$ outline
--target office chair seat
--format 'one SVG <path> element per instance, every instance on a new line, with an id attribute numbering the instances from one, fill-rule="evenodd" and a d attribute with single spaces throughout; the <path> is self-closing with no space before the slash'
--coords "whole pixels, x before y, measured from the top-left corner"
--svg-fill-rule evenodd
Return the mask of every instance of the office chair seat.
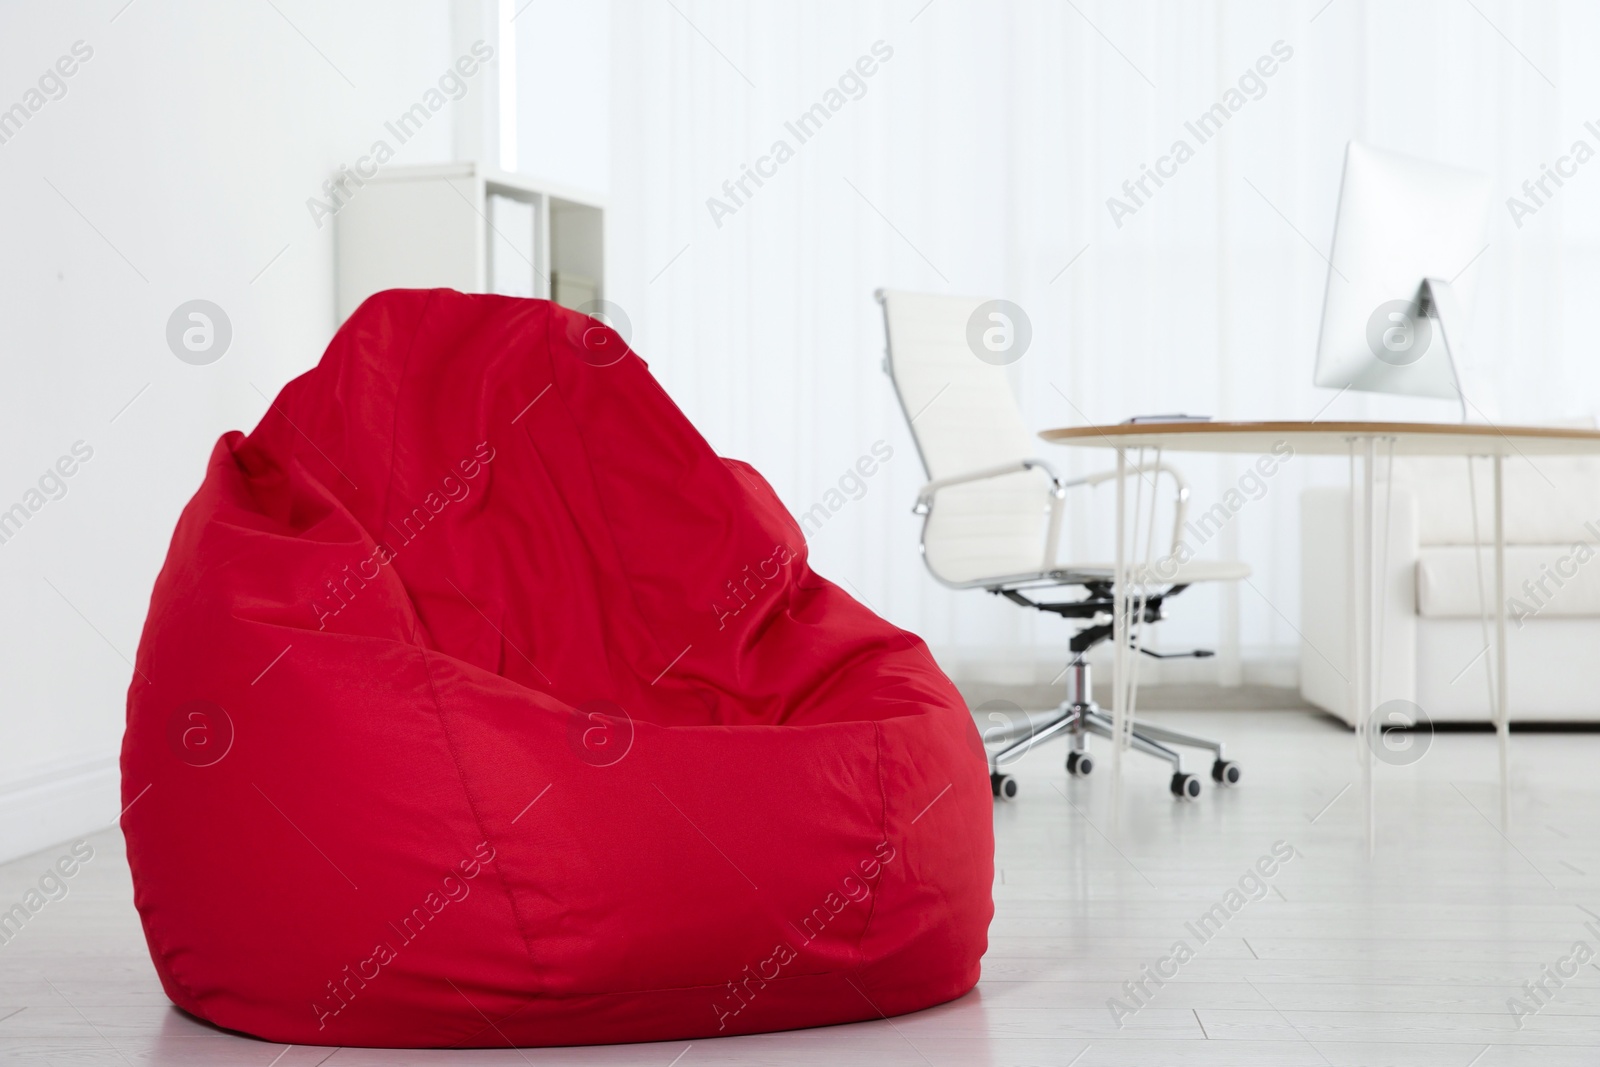
<path id="1" fill-rule="evenodd" d="M 1158 587 L 1192 584 L 1202 582 L 1240 580 L 1249 577 L 1251 570 L 1248 565 L 1238 561 L 1192 560 L 1184 564 L 1158 562 L 1151 564 L 1129 564 L 1126 568 L 1126 580 L 1135 585 Z M 1014 589 L 1041 586 L 1078 586 L 1114 580 L 1115 563 L 1075 563 L 1047 571 L 966 580 L 962 585 L 967 588 L 998 589 Z"/>

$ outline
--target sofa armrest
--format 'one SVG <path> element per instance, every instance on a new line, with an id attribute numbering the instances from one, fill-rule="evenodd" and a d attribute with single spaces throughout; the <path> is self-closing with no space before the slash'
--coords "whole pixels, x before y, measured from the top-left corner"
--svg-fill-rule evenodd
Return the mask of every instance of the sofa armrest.
<path id="1" fill-rule="evenodd" d="M 1300 685 L 1302 698 L 1354 725 L 1350 694 L 1349 616 L 1351 601 L 1349 492 L 1344 487 L 1306 489 L 1301 498 L 1301 622 Z M 1393 699 L 1416 700 L 1416 617 L 1415 577 L 1419 548 L 1415 497 L 1407 487 L 1396 483 L 1390 503 L 1386 571 L 1378 614 L 1378 703 Z M 1384 518 L 1387 485 L 1377 485 L 1374 502 L 1380 522 Z M 1384 533 L 1380 525 L 1378 552 L 1382 563 Z"/>

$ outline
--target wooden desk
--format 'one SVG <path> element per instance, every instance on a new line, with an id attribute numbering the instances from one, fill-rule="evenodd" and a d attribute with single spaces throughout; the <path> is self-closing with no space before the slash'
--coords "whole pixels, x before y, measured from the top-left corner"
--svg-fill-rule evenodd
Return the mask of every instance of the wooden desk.
<path id="1" fill-rule="evenodd" d="M 1038 436 L 1054 444 L 1124 449 L 1155 448 L 1179 452 L 1240 453 L 1266 452 L 1276 441 L 1287 441 L 1299 455 L 1348 455 L 1354 442 L 1394 440 L 1394 455 L 1523 456 L 1600 454 L 1600 430 L 1443 423 L 1261 421 L 1257 422 L 1191 421 L 1187 422 L 1147 422 L 1051 429 Z"/>
<path id="2" fill-rule="evenodd" d="M 1066 446 L 1111 448 L 1117 451 L 1117 525 L 1113 689 L 1113 717 L 1121 738 L 1129 695 L 1125 681 L 1132 640 L 1128 625 L 1127 555 L 1140 542 L 1136 529 L 1130 546 L 1125 518 L 1127 452 L 1193 452 L 1266 454 L 1279 442 L 1286 442 L 1300 455 L 1348 456 L 1350 461 L 1350 573 L 1355 579 L 1352 590 L 1349 679 L 1364 789 L 1369 852 L 1375 837 L 1372 747 L 1377 695 L 1375 622 L 1379 608 L 1374 483 L 1379 456 L 1489 456 L 1493 472 L 1493 608 L 1494 621 L 1492 710 L 1499 741 L 1502 829 L 1509 828 L 1510 791 L 1502 466 L 1506 457 L 1600 454 L 1600 431 L 1549 427 L 1432 423 L 1286 421 L 1257 422 L 1177 421 L 1132 423 L 1052 429 L 1039 434 L 1045 441 Z M 1121 744 L 1114 746 L 1114 781 L 1120 781 Z M 1357 500 L 1357 466 L 1361 471 L 1361 494 Z"/>

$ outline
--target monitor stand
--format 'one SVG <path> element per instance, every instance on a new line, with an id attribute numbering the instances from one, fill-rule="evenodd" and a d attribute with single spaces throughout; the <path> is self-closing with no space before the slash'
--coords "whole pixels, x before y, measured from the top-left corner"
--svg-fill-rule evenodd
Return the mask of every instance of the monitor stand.
<path id="1" fill-rule="evenodd" d="M 1421 283 L 1418 295 L 1418 310 L 1432 321 L 1442 343 L 1461 406 L 1462 422 L 1490 422 L 1489 417 L 1475 404 L 1469 405 L 1462 373 L 1466 352 L 1466 324 L 1464 312 L 1450 282 L 1439 278 L 1425 278 Z M 1479 417 L 1473 418 L 1471 409 L 1477 409 Z"/>

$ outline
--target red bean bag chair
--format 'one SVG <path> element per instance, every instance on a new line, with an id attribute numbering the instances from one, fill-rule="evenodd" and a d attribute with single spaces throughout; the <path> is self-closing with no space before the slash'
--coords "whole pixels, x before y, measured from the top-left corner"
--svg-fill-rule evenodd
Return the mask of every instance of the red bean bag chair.
<path id="1" fill-rule="evenodd" d="M 354 1046 L 551 1045 L 698 1038 L 894 1016 L 960 997 L 976 983 L 992 910 L 992 801 L 981 744 L 961 698 L 916 637 L 890 625 L 808 568 L 802 532 L 753 468 L 716 456 L 611 328 L 547 302 L 433 291 L 393 291 L 370 298 L 335 337 L 318 367 L 287 384 L 253 434 L 226 433 L 176 529 L 139 646 L 122 755 L 124 828 L 139 912 L 159 979 L 175 1005 L 214 1024 L 278 1042 Z"/>

